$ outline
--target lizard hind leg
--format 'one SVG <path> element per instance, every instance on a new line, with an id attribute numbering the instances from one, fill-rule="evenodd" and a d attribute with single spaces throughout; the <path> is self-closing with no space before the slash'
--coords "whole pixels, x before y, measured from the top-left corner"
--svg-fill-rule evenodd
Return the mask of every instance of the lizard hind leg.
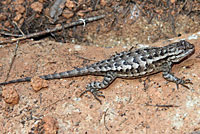
<path id="1" fill-rule="evenodd" d="M 86 93 L 87 92 L 91 92 L 97 101 L 99 101 L 100 104 L 102 104 L 100 99 L 97 97 L 102 97 L 106 98 L 105 97 L 100 90 L 103 89 L 107 88 L 116 78 L 116 75 L 112 72 L 108 72 L 104 77 L 104 78 L 102 82 L 98 82 L 96 81 L 90 83 L 86 86 L 86 90 L 85 91 L 81 93 L 80 97 Z"/>

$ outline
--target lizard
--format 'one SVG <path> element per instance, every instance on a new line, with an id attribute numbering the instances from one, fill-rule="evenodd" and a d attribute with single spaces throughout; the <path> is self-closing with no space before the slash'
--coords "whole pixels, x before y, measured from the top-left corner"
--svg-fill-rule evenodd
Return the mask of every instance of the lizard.
<path id="1" fill-rule="evenodd" d="M 193 84 L 189 79 L 184 79 L 176 77 L 171 71 L 173 65 L 180 62 L 188 57 L 194 53 L 195 49 L 194 45 L 185 40 L 181 40 L 181 41 L 169 44 L 169 45 L 161 47 L 148 47 L 125 51 L 117 53 L 109 58 L 84 67 L 78 68 L 71 70 L 63 72 L 45 75 L 39 76 L 41 78 L 47 80 L 74 77 L 87 75 L 91 75 L 104 76 L 103 81 L 95 81 L 90 83 L 86 86 L 86 90 L 81 93 L 80 97 L 87 92 L 91 92 L 95 99 L 101 103 L 100 97 L 105 97 L 102 92 L 102 89 L 106 89 L 116 78 L 139 78 L 161 72 L 164 79 L 176 83 L 177 89 L 179 88 L 179 84 L 187 88 L 188 88 L 187 84 Z M 13 83 L 24 82 L 30 82 L 32 77 L 26 77 L 24 78 L 18 79 L 0 83 L 0 85 L 4 85 Z"/>

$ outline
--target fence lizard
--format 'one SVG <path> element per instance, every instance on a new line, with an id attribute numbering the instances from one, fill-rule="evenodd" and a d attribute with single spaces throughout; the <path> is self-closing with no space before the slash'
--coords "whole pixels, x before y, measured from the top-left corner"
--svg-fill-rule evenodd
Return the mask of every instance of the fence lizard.
<path id="1" fill-rule="evenodd" d="M 105 97 L 100 90 L 106 88 L 117 78 L 138 78 L 153 74 L 155 73 L 162 72 L 165 80 L 176 83 L 178 89 L 179 84 L 187 88 L 189 87 L 185 84 L 191 84 L 189 79 L 184 80 L 177 77 L 172 74 L 171 71 L 173 64 L 178 63 L 194 53 L 194 45 L 182 39 L 181 41 L 173 43 L 163 47 L 149 47 L 126 51 L 113 55 L 109 59 L 103 60 L 87 66 L 64 72 L 39 76 L 41 78 L 46 80 L 63 78 L 80 76 L 87 75 L 91 75 L 104 76 L 103 82 L 98 82 L 96 81 L 92 82 L 86 86 L 86 90 L 79 95 L 81 96 L 87 92 L 91 92 L 95 98 L 101 103 L 100 97 Z M 31 81 L 31 77 L 25 77 L 27 78 L 18 79 L 0 83 L 0 85 L 4 85 L 12 83 L 22 82 L 26 82 Z"/>

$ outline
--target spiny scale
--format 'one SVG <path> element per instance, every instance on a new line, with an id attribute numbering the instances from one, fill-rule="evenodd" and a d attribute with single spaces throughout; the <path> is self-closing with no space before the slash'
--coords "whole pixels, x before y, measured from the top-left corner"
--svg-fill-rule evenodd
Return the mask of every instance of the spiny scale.
<path id="1" fill-rule="evenodd" d="M 86 88 L 86 90 L 83 94 L 88 91 L 91 92 L 98 101 L 101 102 L 97 97 L 104 97 L 99 90 L 107 87 L 118 77 L 125 78 L 129 77 L 130 78 L 137 78 L 145 76 L 159 72 L 164 72 L 163 76 L 166 80 L 174 82 L 178 85 L 179 84 L 184 85 L 182 86 L 188 87 L 184 84 L 191 83 L 187 80 L 185 81 L 178 78 L 171 74 L 171 68 L 173 64 L 179 62 L 190 55 L 194 52 L 194 45 L 184 40 L 181 41 L 176 42 L 163 47 L 150 47 L 133 50 L 127 51 L 122 52 L 112 56 L 110 58 L 93 64 L 82 68 L 77 68 L 73 70 L 59 73 L 51 74 L 40 76 L 40 78 L 47 80 L 53 79 L 57 79 L 71 77 L 87 75 L 100 75 L 104 76 L 104 80 L 101 82 L 93 82 L 89 84 Z M 31 77 L 25 77 L 27 78 L 18 79 L 0 83 L 0 85 L 4 85 L 12 83 L 31 81 Z"/>

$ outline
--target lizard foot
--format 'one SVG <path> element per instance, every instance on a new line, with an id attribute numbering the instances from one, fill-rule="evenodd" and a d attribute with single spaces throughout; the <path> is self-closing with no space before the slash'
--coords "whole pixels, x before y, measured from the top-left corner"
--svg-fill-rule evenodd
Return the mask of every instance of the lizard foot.
<path id="1" fill-rule="evenodd" d="M 176 82 L 177 89 L 179 89 L 179 84 L 189 89 L 189 87 L 185 84 L 193 84 L 189 79 L 185 79 L 185 81 L 182 77 L 182 79 L 180 79 L 177 81 Z"/>
<path id="2" fill-rule="evenodd" d="M 90 92 L 91 92 L 96 100 L 101 104 L 102 104 L 101 100 L 98 98 L 101 97 L 105 98 L 105 97 L 102 92 L 103 91 L 99 91 L 99 90 L 95 88 L 87 87 L 85 91 L 83 91 L 80 95 L 80 97 L 84 95 L 85 93 Z"/>

